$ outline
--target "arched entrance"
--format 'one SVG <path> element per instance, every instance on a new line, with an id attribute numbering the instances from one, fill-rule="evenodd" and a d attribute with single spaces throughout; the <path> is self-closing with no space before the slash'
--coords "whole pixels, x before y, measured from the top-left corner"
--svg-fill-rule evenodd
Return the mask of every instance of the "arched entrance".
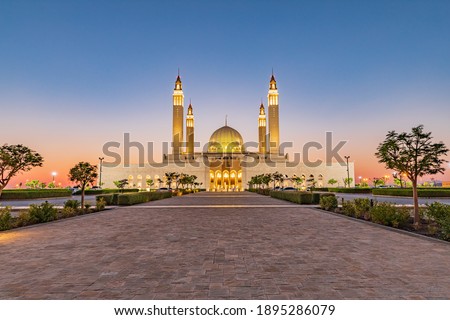
<path id="1" fill-rule="evenodd" d="M 242 191 L 242 170 L 227 170 L 229 169 L 222 170 L 210 170 L 210 185 L 209 190 L 219 192 L 231 192 Z"/>

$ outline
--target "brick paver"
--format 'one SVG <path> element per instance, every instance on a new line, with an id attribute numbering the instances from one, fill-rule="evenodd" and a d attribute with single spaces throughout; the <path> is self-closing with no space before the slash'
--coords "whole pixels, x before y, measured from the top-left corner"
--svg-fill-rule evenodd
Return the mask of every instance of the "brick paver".
<path id="1" fill-rule="evenodd" d="M 267 197 L 246 193 L 227 194 L 201 193 L 193 195 L 163 200 L 136 206 L 116 209 L 14 231 L 0 233 L 0 298 L 7 299 L 298 299 L 450 299 L 450 246 L 445 243 L 409 236 Z"/>

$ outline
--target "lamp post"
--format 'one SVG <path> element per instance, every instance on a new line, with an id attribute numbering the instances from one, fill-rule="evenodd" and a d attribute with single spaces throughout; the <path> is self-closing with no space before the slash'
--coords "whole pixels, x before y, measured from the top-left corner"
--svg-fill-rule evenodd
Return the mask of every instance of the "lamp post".
<path id="1" fill-rule="evenodd" d="M 55 176 L 57 175 L 57 172 L 53 172 L 51 173 L 52 177 L 52 181 L 54 184 L 55 180 Z"/>
<path id="2" fill-rule="evenodd" d="M 346 158 L 347 174 L 347 185 L 350 189 L 350 183 L 349 168 L 349 160 L 350 156 L 344 156 L 345 160 Z"/>
<path id="3" fill-rule="evenodd" d="M 102 165 L 104 158 L 105 157 L 99 157 L 100 162 L 99 177 L 99 188 L 102 188 Z"/>

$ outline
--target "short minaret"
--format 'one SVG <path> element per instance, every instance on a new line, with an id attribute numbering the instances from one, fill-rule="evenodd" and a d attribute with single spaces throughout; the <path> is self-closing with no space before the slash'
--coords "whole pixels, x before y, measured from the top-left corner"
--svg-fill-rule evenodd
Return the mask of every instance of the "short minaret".
<path id="1" fill-rule="evenodd" d="M 186 119 L 186 124 L 187 144 L 187 151 L 186 149 L 187 154 L 194 154 L 194 120 L 193 109 L 191 104 L 190 102 L 188 109 Z"/>
<path id="2" fill-rule="evenodd" d="M 182 145 L 184 137 L 183 133 L 184 119 L 183 121 L 184 115 L 184 97 L 182 89 L 182 84 L 179 73 L 175 83 L 173 95 L 173 141 L 172 139 L 173 154 L 181 154 L 182 150 Z"/>
<path id="3" fill-rule="evenodd" d="M 259 145 L 259 153 L 263 154 L 266 153 L 266 116 L 264 107 L 263 103 L 261 103 L 260 108 L 258 121 L 258 125 Z"/>
<path id="4" fill-rule="evenodd" d="M 272 72 L 269 88 L 268 95 L 268 110 L 269 120 L 268 118 L 269 126 L 269 130 L 268 134 L 269 140 L 269 149 L 271 154 L 279 154 L 280 139 L 279 132 L 279 111 L 278 96 L 278 92 L 275 78 Z"/>

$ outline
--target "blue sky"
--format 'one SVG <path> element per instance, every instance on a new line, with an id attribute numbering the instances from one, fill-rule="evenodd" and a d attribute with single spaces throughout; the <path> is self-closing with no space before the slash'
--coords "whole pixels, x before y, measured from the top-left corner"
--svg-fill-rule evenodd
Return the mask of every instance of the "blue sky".
<path id="1" fill-rule="evenodd" d="M 281 140 L 292 141 L 299 151 L 304 143 L 313 140 L 324 142 L 326 131 L 333 131 L 337 140 L 349 140 L 344 151 L 356 161 L 357 174 L 370 175 L 383 170 L 374 157 L 375 148 L 389 130 L 407 130 L 421 122 L 436 138 L 450 144 L 448 121 L 450 117 L 450 1 L 444 1 L 112 1 L 15 1 L 1 0 L 0 6 L 0 105 L 3 125 L 0 143 L 24 143 L 43 153 L 47 160 L 46 171 L 83 160 L 93 160 L 99 156 L 103 142 L 120 139 L 125 131 L 138 141 L 167 141 L 171 134 L 171 94 L 178 67 L 181 71 L 186 101 L 193 100 L 197 138 L 204 144 L 215 129 L 222 125 L 227 113 L 230 125 L 239 130 L 247 141 L 257 139 L 257 117 L 260 100 L 266 101 L 269 77 L 273 67 L 280 92 Z"/>

